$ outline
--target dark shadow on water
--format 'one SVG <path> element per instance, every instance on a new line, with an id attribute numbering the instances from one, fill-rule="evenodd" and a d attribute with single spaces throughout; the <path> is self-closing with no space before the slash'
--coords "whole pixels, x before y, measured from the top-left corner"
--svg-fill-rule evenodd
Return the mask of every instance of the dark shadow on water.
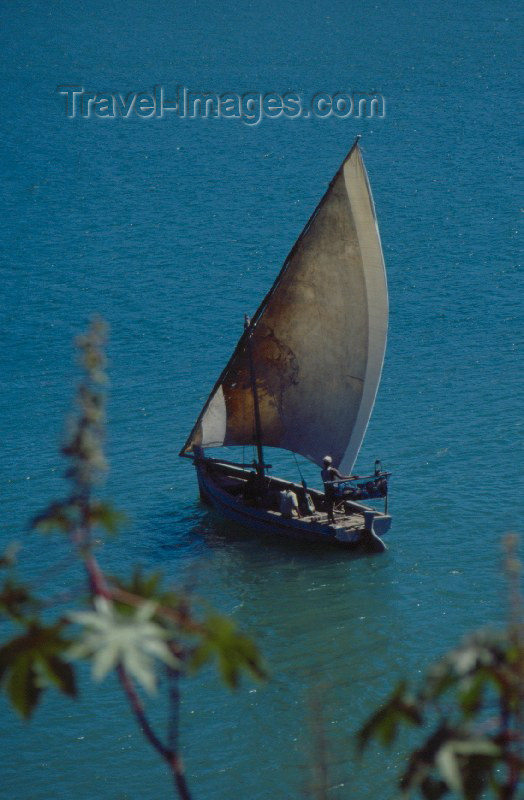
<path id="1" fill-rule="evenodd" d="M 254 532 L 243 526 L 226 520 L 201 502 L 196 501 L 185 505 L 175 511 L 169 508 L 142 521 L 139 538 L 133 550 L 134 561 L 163 570 L 172 578 L 189 569 L 197 568 L 212 560 L 219 571 L 233 568 L 250 573 L 260 567 L 308 567 L 337 565 L 342 568 L 348 564 L 360 561 L 368 561 L 373 572 L 387 565 L 390 560 L 387 551 L 379 558 L 374 554 L 346 549 L 340 547 L 300 541 Z"/>
<path id="2" fill-rule="evenodd" d="M 274 551 L 273 558 L 278 553 L 284 558 L 301 558 L 306 562 L 313 559 L 317 564 L 320 560 L 338 562 L 342 559 L 347 561 L 351 561 L 377 555 L 362 550 L 354 551 L 333 545 L 314 542 L 300 541 L 285 537 L 252 531 L 247 527 L 225 519 L 202 503 L 199 508 L 204 512 L 198 523 L 191 528 L 189 534 L 203 540 L 210 549 L 232 548 L 249 556 L 254 551 Z"/>
<path id="3" fill-rule="evenodd" d="M 163 585 L 174 587 L 205 601 L 225 612 L 235 612 L 244 625 L 265 628 L 267 609 L 273 609 L 267 619 L 287 619 L 290 614 L 298 625 L 307 626 L 307 619 L 316 598 L 326 604 L 325 619 L 330 619 L 342 603 L 354 603 L 356 609 L 359 604 L 358 594 L 363 590 L 380 593 L 384 585 L 389 585 L 392 557 L 387 551 L 380 558 L 339 548 L 301 542 L 252 533 L 247 528 L 228 522 L 199 502 L 190 502 L 175 509 L 167 504 L 155 514 L 147 513 L 137 527 L 133 541 L 126 550 L 114 574 L 126 574 L 136 565 L 141 565 L 145 573 L 158 572 L 163 575 Z M 281 604 L 285 600 L 286 613 Z"/>
<path id="4" fill-rule="evenodd" d="M 205 509 L 197 503 L 175 510 L 170 508 L 149 516 L 142 524 L 141 529 L 142 533 L 141 542 L 144 553 L 150 558 L 156 553 L 164 558 L 178 553 L 181 558 L 187 557 L 192 558 L 205 555 L 208 545 L 203 537 L 195 534 L 201 532 Z"/>

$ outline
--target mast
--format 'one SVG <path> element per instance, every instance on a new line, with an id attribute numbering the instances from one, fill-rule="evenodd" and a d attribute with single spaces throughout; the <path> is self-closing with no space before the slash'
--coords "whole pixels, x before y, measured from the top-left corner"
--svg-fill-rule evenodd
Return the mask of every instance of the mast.
<path id="1" fill-rule="evenodd" d="M 255 424 L 255 441 L 257 449 L 258 461 L 256 464 L 257 475 L 264 476 L 264 461 L 262 443 L 262 433 L 259 404 L 256 384 L 256 380 L 251 343 L 250 320 L 249 316 L 245 313 L 244 320 L 244 329 L 246 333 L 251 388 L 253 397 Z"/>

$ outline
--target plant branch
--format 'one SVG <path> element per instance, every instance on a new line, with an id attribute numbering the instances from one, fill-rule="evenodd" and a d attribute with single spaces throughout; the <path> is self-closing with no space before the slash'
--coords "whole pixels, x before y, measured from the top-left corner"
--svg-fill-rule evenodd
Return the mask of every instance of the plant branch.
<path id="1" fill-rule="evenodd" d="M 126 672 L 122 665 L 118 665 L 117 671 L 121 684 L 129 701 L 132 710 L 143 733 L 153 748 L 157 751 L 170 767 L 175 785 L 181 800 L 192 800 L 185 777 L 182 759 L 175 750 L 166 747 L 155 734 L 146 716 L 140 699 L 132 681 Z"/>

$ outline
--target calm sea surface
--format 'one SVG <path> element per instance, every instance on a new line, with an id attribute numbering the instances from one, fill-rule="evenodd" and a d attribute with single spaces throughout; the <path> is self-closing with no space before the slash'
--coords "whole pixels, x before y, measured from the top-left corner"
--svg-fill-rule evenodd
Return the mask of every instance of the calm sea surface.
<path id="1" fill-rule="evenodd" d="M 501 572 L 501 538 L 507 530 L 522 530 L 522 368 L 517 361 L 523 333 L 518 235 L 523 210 L 518 120 L 523 78 L 519 75 L 521 4 L 515 2 L 292 2 L 78 2 L 18 2 L 5 5 L 2 38 L 2 176 L 0 325 L 1 527 L 3 540 L 22 539 L 24 572 L 47 594 L 60 592 L 79 576 L 62 571 L 45 573 L 64 556 L 61 542 L 24 533 L 28 518 L 65 491 L 58 449 L 76 375 L 71 341 L 96 311 L 110 321 L 110 475 L 104 492 L 130 516 L 126 531 L 99 552 L 104 566 L 125 576 L 134 564 L 163 571 L 169 580 L 188 583 L 255 637 L 270 667 L 271 680 L 263 687 L 248 682 L 234 695 L 222 688 L 211 670 L 183 687 L 182 744 L 196 800 L 266 800 L 305 797 L 315 737 L 314 704 L 322 703 L 333 799 L 386 800 L 393 795 L 393 777 L 402 764 L 402 749 L 356 761 L 350 735 L 402 674 L 418 677 L 428 664 L 472 627 L 505 620 L 505 587 Z M 391 325 L 382 383 L 357 469 L 367 471 L 378 456 L 393 473 L 391 508 L 394 518 L 387 555 L 354 560 L 343 554 L 269 546 L 237 533 L 231 539 L 199 503 L 194 471 L 176 455 L 242 329 L 243 312 L 253 313 L 355 136 L 359 131 L 379 218 L 390 287 Z M 85 672 L 78 704 L 51 695 L 26 726 L 2 702 L 2 797 L 18 800 L 158 800 L 172 796 L 164 768 L 141 738 L 114 683 L 93 690 Z M 55 89 L 64 84 L 124 94 L 160 86 L 219 92 L 381 92 L 387 103 L 384 119 L 264 119 L 254 127 L 234 119 L 65 118 L 65 99 Z M 317 469 L 306 472 L 318 486 Z"/>

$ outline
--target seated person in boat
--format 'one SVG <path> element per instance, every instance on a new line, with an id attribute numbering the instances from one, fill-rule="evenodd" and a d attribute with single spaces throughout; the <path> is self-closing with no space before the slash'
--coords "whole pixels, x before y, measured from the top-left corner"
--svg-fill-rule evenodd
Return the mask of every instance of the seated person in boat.
<path id="1" fill-rule="evenodd" d="M 300 498 L 299 505 L 302 509 L 303 515 L 307 516 L 311 515 L 315 515 L 316 511 L 313 499 L 308 491 L 306 486 L 305 481 L 302 481 L 303 485 L 303 491 Z"/>
<path id="2" fill-rule="evenodd" d="M 267 485 L 266 478 L 259 476 L 253 471 L 251 471 L 244 485 L 243 492 L 243 500 L 249 505 L 257 506 L 267 499 Z"/>
<path id="3" fill-rule="evenodd" d="M 294 517 L 301 517 L 299 509 L 297 495 L 290 489 L 288 488 L 280 491 L 280 512 L 284 518 L 291 519 Z"/>
<path id="4" fill-rule="evenodd" d="M 321 471 L 321 475 L 324 486 L 324 490 L 327 508 L 328 522 L 333 524 L 335 523 L 334 512 L 334 503 L 338 496 L 337 491 L 336 482 L 340 481 L 353 479 L 356 476 L 345 476 L 340 473 L 339 470 L 332 465 L 332 457 L 328 455 L 323 458 L 323 468 Z"/>

